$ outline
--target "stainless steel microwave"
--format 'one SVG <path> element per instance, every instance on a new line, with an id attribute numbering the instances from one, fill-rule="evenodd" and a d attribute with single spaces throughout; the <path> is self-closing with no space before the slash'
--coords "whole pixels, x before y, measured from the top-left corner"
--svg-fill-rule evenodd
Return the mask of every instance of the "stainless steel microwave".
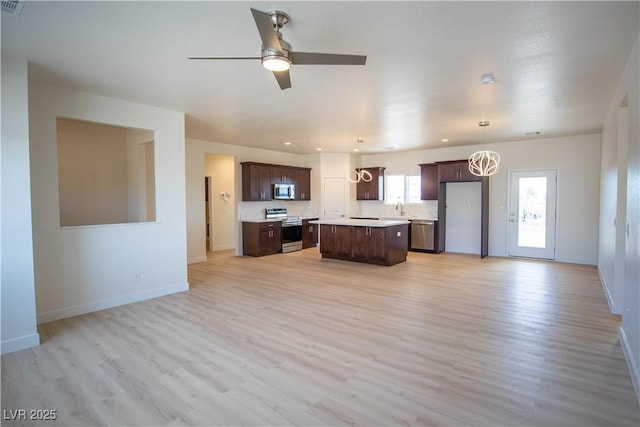
<path id="1" fill-rule="evenodd" d="M 293 200 L 295 197 L 295 188 L 293 184 L 274 184 L 274 199 L 278 199 Z"/>

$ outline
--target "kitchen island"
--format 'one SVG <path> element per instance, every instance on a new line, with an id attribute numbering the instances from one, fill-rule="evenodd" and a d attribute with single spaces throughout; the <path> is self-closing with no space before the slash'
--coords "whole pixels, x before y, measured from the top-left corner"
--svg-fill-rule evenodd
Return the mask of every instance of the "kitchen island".
<path id="1" fill-rule="evenodd" d="M 390 266 L 406 261 L 407 251 L 407 240 L 409 221 L 405 220 L 374 220 L 341 218 L 337 219 L 310 221 L 320 225 L 320 250 L 322 257 Z"/>

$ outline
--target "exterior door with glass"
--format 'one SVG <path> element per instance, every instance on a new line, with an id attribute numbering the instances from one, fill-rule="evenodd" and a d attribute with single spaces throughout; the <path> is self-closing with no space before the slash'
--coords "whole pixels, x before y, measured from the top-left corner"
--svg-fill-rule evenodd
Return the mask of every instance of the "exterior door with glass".
<path id="1" fill-rule="evenodd" d="M 556 170 L 541 170 L 537 171 L 510 171 L 510 198 L 509 221 L 509 256 L 526 257 L 544 259 L 555 259 L 556 205 Z"/>

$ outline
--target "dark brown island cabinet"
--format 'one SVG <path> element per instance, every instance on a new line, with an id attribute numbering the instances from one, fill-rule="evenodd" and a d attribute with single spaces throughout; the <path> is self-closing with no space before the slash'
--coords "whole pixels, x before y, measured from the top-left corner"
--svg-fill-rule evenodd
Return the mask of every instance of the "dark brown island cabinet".
<path id="1" fill-rule="evenodd" d="M 266 221 L 262 222 L 242 222 L 243 244 L 243 254 L 245 255 L 258 257 L 278 253 L 282 251 L 281 233 L 281 221 Z"/>
<path id="2" fill-rule="evenodd" d="M 399 221 L 382 221 L 346 220 L 320 220 L 320 251 L 323 258 L 330 258 L 389 266 L 406 261 L 407 249 L 408 222 Z M 370 223 L 378 223 L 379 225 L 371 226 Z"/>
<path id="3" fill-rule="evenodd" d="M 295 187 L 295 200 L 301 200 L 306 201 L 311 200 L 311 169 L 309 168 L 251 162 L 242 162 L 242 201 L 268 201 L 273 199 L 273 184 L 293 184 Z"/>
<path id="4" fill-rule="evenodd" d="M 357 172 L 365 171 L 371 174 L 371 181 L 366 181 L 361 179 L 356 185 L 356 200 L 375 200 L 379 201 L 384 200 L 384 167 L 369 167 L 367 168 L 356 168 Z"/>
<path id="5" fill-rule="evenodd" d="M 352 246 L 351 227 L 346 225 L 320 225 L 320 251 L 323 257 L 343 259 L 344 258 L 351 258 Z"/>

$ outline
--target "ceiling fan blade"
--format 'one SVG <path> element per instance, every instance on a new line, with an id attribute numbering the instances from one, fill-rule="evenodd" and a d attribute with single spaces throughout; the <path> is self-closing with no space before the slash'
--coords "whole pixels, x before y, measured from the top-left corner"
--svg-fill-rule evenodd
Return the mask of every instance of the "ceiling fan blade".
<path id="1" fill-rule="evenodd" d="M 290 52 L 292 61 L 292 64 L 301 65 L 365 65 L 367 57 L 362 55 L 329 54 L 321 53 L 297 52 Z"/>
<path id="2" fill-rule="evenodd" d="M 286 89 L 291 88 L 291 84 L 290 75 L 288 70 L 284 71 L 274 72 L 273 73 L 281 89 L 282 90 Z"/>
<path id="3" fill-rule="evenodd" d="M 262 58 L 260 57 L 188 57 L 188 59 L 197 60 L 259 60 Z"/>
<path id="4" fill-rule="evenodd" d="M 265 49 L 269 49 L 278 51 L 282 51 L 282 48 L 276 32 L 274 29 L 271 19 L 268 14 L 251 8 L 252 13 Z"/>

